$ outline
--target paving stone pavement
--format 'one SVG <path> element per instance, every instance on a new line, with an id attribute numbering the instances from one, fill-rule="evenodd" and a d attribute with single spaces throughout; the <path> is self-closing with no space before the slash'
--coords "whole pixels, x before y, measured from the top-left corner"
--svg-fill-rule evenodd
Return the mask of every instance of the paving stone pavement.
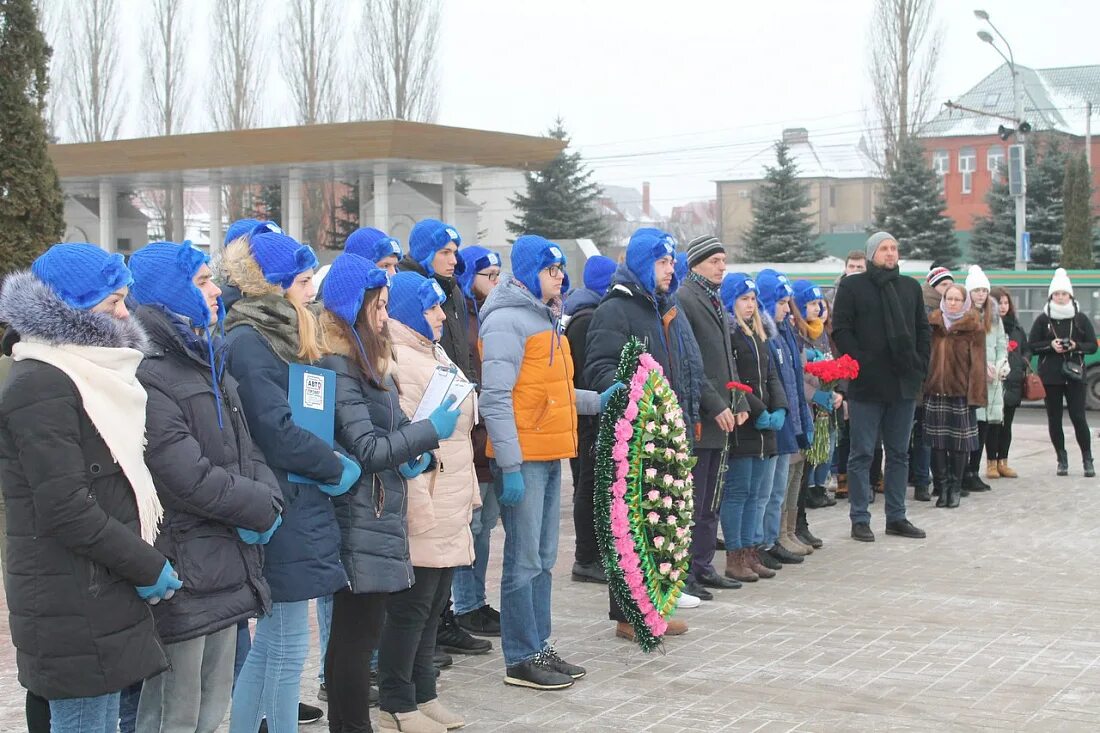
<path id="1" fill-rule="evenodd" d="M 847 503 L 811 512 L 811 527 L 827 544 L 801 565 L 784 567 L 778 577 L 717 594 L 716 600 L 679 614 L 691 626 L 688 635 L 667 640 L 663 653 L 645 654 L 613 634 L 604 586 L 573 583 L 568 576 L 574 548 L 569 486 L 563 489 L 560 553 L 554 585 L 554 640 L 562 656 L 589 669 L 587 677 L 565 692 L 536 692 L 504 686 L 498 639 L 490 655 L 460 658 L 441 676 L 440 699 L 467 717 L 467 731 L 649 731 L 660 733 L 687 731 L 1092 731 L 1100 724 L 1100 583 L 1094 562 L 1100 547 L 1100 528 L 1094 507 L 1100 483 L 1082 477 L 1078 458 L 1072 458 L 1071 478 L 1055 478 L 1053 454 L 1038 410 L 1025 410 L 1016 429 L 1011 461 L 1022 478 L 996 481 L 992 492 L 966 498 L 956 511 L 910 501 L 909 518 L 930 535 L 923 541 L 884 536 L 881 497 L 872 507 L 875 544 L 856 543 L 848 538 Z M 22 704 L 4 613 L 0 650 L 0 731 L 24 730 Z M 315 703 L 317 655 L 315 642 L 302 683 L 303 700 Z M 490 598 L 496 604 L 503 530 L 494 532 Z M 322 723 L 301 728 L 305 732 L 326 730 Z"/>

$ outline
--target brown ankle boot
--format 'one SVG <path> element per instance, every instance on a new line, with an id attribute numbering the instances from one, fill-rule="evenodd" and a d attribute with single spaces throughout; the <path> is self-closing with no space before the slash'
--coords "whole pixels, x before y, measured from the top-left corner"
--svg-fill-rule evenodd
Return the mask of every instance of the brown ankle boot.
<path id="1" fill-rule="evenodd" d="M 844 498 L 848 496 L 848 491 L 847 474 L 837 474 L 837 486 L 835 492 L 835 496 L 838 498 Z"/>
<path id="2" fill-rule="evenodd" d="M 746 548 L 743 552 L 745 553 L 746 563 L 751 570 L 760 578 L 775 578 L 776 572 L 765 566 L 761 563 L 758 557 L 756 548 Z"/>
<path id="3" fill-rule="evenodd" d="M 999 465 L 998 461 L 992 460 L 987 460 L 987 465 L 986 478 L 991 479 L 996 479 L 1001 477 L 999 470 Z"/>
<path id="4" fill-rule="evenodd" d="M 1007 478 L 1018 478 L 1018 473 L 1007 465 L 1007 460 L 1003 459 L 997 461 L 997 466 L 1000 477 Z"/>
<path id="5" fill-rule="evenodd" d="M 744 549 L 726 551 L 726 565 L 725 576 L 742 582 L 756 582 L 760 577 L 747 565 Z"/>

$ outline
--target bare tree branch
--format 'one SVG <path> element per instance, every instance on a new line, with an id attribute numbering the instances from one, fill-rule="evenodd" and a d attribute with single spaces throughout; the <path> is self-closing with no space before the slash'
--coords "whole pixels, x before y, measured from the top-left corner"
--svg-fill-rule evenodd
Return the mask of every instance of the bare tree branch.
<path id="1" fill-rule="evenodd" d="M 35 4 L 39 27 L 51 48 L 51 55 L 49 67 L 49 82 L 43 112 L 47 126 L 47 133 L 52 140 L 57 140 L 61 130 L 63 111 L 61 101 L 65 96 L 65 87 L 62 83 L 64 76 L 64 66 L 62 40 L 60 31 L 66 12 L 64 0 L 36 0 Z"/>
<path id="2" fill-rule="evenodd" d="M 874 115 L 878 128 L 870 137 L 880 164 L 885 169 L 892 165 L 899 145 L 904 139 L 917 133 L 932 115 L 935 91 L 935 79 L 944 33 L 942 26 L 935 25 L 935 0 L 876 0 L 870 31 L 869 55 Z"/>
<path id="3" fill-rule="evenodd" d="M 435 120 L 438 104 L 438 76 L 436 64 L 439 37 L 440 15 L 438 0 L 366 0 L 364 7 L 361 47 L 367 56 L 361 69 L 362 77 L 359 85 L 366 98 L 360 101 L 361 114 L 369 118 L 388 118 L 427 121 Z"/>
<path id="4" fill-rule="evenodd" d="M 151 0 L 149 20 L 142 43 L 142 48 L 145 65 L 145 126 L 150 133 L 158 135 L 170 135 L 178 133 L 184 128 L 186 121 L 188 90 L 186 79 L 186 57 L 190 39 L 185 3 L 175 0 Z"/>
<path id="5" fill-rule="evenodd" d="M 117 6 L 115 0 L 82 0 L 73 6 L 67 24 L 72 31 L 72 42 L 66 65 L 69 84 L 69 126 L 74 138 L 82 142 L 94 142 L 117 138 L 122 121 L 123 99 L 122 77 L 118 74 L 118 50 L 120 46 L 117 31 Z"/>
<path id="6" fill-rule="evenodd" d="M 340 21 L 343 15 L 343 0 L 291 0 L 286 21 L 283 26 L 282 39 L 285 51 L 281 56 L 283 74 L 291 90 L 299 124 L 312 124 L 336 121 L 340 116 L 342 95 L 337 90 L 340 71 L 338 55 L 341 32 Z"/>
<path id="7" fill-rule="evenodd" d="M 258 45 L 261 34 L 261 4 L 256 0 L 216 0 L 213 22 L 218 29 L 214 56 L 212 93 L 209 98 L 210 110 L 216 129 L 223 130 L 247 129 L 256 126 L 261 121 L 258 105 L 262 83 L 262 48 Z"/>

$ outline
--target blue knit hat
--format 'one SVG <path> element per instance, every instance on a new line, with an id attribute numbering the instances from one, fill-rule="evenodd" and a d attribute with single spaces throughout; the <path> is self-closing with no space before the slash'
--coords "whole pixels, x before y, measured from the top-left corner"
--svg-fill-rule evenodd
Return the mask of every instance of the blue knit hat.
<path id="1" fill-rule="evenodd" d="M 354 326 L 363 303 L 367 291 L 383 287 L 389 285 L 389 277 L 385 270 L 377 267 L 373 261 L 345 251 L 336 257 L 322 283 L 322 291 L 321 296 L 325 309 L 333 313 L 350 326 Z"/>
<path id="2" fill-rule="evenodd" d="M 462 241 L 456 228 L 435 219 L 424 219 L 415 224 L 409 235 L 409 253 L 412 259 L 419 263 L 430 275 L 435 275 L 432 264 L 435 254 L 453 241 L 457 247 L 461 247 Z M 456 274 L 461 274 L 464 269 L 464 264 L 460 258 L 456 264 Z"/>
<path id="3" fill-rule="evenodd" d="M 564 272 L 567 263 L 565 254 L 557 245 L 538 235 L 529 234 L 518 237 L 513 244 L 511 254 L 511 267 L 513 276 L 541 301 L 542 295 L 539 274 L 542 270 L 555 264 L 560 265 Z M 566 271 L 562 286 L 562 293 L 568 292 L 570 285 L 568 274 Z"/>
<path id="4" fill-rule="evenodd" d="M 73 308 L 81 310 L 90 309 L 118 290 L 133 284 L 133 278 L 121 254 L 109 253 L 96 245 L 88 243 L 60 243 L 52 246 L 32 263 L 31 272 L 39 280 L 45 284 L 64 302 Z"/>
<path id="5" fill-rule="evenodd" d="M 194 328 L 207 328 L 210 322 L 210 316 L 205 297 L 192 280 L 203 265 L 209 263 L 210 257 L 187 241 L 180 244 L 164 241 L 149 244 L 135 252 L 129 257 L 129 265 L 133 273 L 134 283 L 130 293 L 138 304 L 160 304 L 172 312 L 188 319 Z M 225 317 L 224 303 L 218 298 L 218 314 L 219 321 Z"/>
<path id="6" fill-rule="evenodd" d="M 794 296 L 795 302 L 801 313 L 804 319 L 807 317 L 807 305 L 814 300 L 824 300 L 825 297 L 822 289 L 810 281 L 804 279 L 800 279 L 793 282 Z"/>
<path id="7" fill-rule="evenodd" d="M 463 293 L 470 299 L 475 299 L 472 289 L 474 279 L 479 272 L 494 266 L 501 267 L 502 261 L 499 254 L 484 247 L 474 245 L 459 249 L 458 256 L 463 265 L 462 270 L 455 269 L 458 274 L 457 280 Z"/>
<path id="8" fill-rule="evenodd" d="M 315 253 L 311 247 L 300 243 L 285 234 L 272 232 L 264 232 L 252 236 L 250 240 L 250 251 L 262 271 L 267 282 L 281 287 L 285 290 L 291 287 L 298 276 L 305 271 L 317 268 L 319 263 Z"/>
<path id="9" fill-rule="evenodd" d="M 720 288 L 720 297 L 723 304 L 730 313 L 734 313 L 734 305 L 739 298 L 750 292 L 759 295 L 759 291 L 755 281 L 746 273 L 730 273 L 723 278 Z"/>
<path id="10" fill-rule="evenodd" d="M 793 296 L 794 292 L 787 276 L 773 269 L 768 268 L 761 271 L 757 274 L 756 283 L 758 290 L 758 299 L 764 311 L 770 316 L 774 317 L 776 304 L 784 298 Z"/>
<path id="11" fill-rule="evenodd" d="M 585 264 L 583 275 L 584 286 L 603 297 L 609 288 L 613 274 L 617 268 L 615 261 L 605 256 L 597 255 L 589 258 Z"/>
<path id="12" fill-rule="evenodd" d="M 245 237 L 251 237 L 259 233 L 268 232 L 282 233 L 282 229 L 274 222 L 268 221 L 264 221 L 252 218 L 246 218 L 235 221 L 227 228 L 224 239 L 224 244 L 227 245 L 238 238 Z"/>
<path id="13" fill-rule="evenodd" d="M 687 252 L 678 252 L 675 256 L 675 266 L 674 270 L 675 276 L 680 282 L 683 282 L 687 275 L 689 270 Z"/>
<path id="14" fill-rule="evenodd" d="M 631 272 L 637 277 L 647 292 L 653 296 L 656 292 L 654 266 L 657 261 L 665 256 L 675 258 L 677 242 L 671 234 L 655 228 L 640 228 L 634 232 L 629 241 L 626 252 L 626 263 Z M 674 293 L 679 286 L 680 280 L 674 271 L 669 293 Z"/>
<path id="15" fill-rule="evenodd" d="M 376 263 L 386 257 L 393 256 L 400 258 L 403 254 L 398 240 L 375 228 L 363 227 L 356 230 L 349 235 L 345 242 L 344 251 L 372 261 Z"/>
<path id="16" fill-rule="evenodd" d="M 445 301 L 445 295 L 437 280 L 426 278 L 415 272 L 405 271 L 396 274 L 391 280 L 388 308 L 389 315 L 431 341 L 436 341 L 437 337 L 425 318 L 424 313 Z"/>

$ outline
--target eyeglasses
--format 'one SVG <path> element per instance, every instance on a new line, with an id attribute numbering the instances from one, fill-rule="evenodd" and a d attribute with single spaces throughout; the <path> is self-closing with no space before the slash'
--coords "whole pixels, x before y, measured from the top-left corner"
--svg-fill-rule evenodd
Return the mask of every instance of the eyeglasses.
<path id="1" fill-rule="evenodd" d="M 565 270 L 562 266 L 558 265 L 551 265 L 544 269 L 551 277 L 565 276 Z"/>
<path id="2" fill-rule="evenodd" d="M 957 298 L 945 298 L 946 303 L 964 303 L 965 299 L 955 297 Z"/>
<path id="3" fill-rule="evenodd" d="M 486 277 L 491 282 L 497 282 L 500 276 L 500 273 L 477 273 L 477 277 Z"/>

